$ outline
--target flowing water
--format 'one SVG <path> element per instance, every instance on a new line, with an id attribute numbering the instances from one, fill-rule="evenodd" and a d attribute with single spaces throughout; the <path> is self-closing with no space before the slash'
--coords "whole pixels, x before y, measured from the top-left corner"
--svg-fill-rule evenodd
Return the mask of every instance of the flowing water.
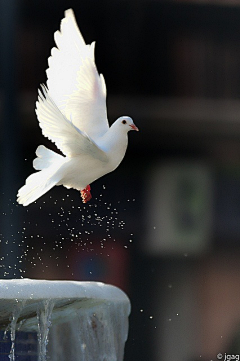
<path id="1" fill-rule="evenodd" d="M 12 319 L 10 325 L 11 344 L 11 348 L 9 356 L 10 361 L 15 361 L 15 346 L 16 328 L 17 322 L 20 314 L 24 307 L 26 300 L 17 300 L 16 298 L 16 304 L 13 310 L 12 315 Z"/>
<path id="2" fill-rule="evenodd" d="M 51 324 L 50 320 L 51 318 L 52 312 L 54 305 L 54 301 L 50 299 L 46 299 L 48 300 L 43 300 L 38 306 L 37 313 L 38 327 L 38 331 L 39 353 L 39 361 L 46 361 L 47 348 L 49 331 Z"/>

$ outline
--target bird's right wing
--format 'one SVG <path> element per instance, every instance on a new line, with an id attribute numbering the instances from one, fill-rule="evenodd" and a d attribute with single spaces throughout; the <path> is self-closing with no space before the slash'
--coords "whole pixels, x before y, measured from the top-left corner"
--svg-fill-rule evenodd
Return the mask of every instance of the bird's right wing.
<path id="1" fill-rule="evenodd" d="M 70 121 L 64 116 L 51 98 L 46 87 L 42 85 L 42 93 L 39 89 L 38 101 L 36 103 L 36 112 L 43 135 L 55 143 L 56 145 L 66 156 L 71 157 L 82 154 L 87 154 L 103 162 L 108 162 L 108 155 L 101 149 L 97 145 L 88 135 L 80 130 Z"/>

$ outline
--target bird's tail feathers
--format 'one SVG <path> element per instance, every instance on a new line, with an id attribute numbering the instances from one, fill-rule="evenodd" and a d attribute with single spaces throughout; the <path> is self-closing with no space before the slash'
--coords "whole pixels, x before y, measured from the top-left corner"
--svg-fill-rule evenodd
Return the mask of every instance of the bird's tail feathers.
<path id="1" fill-rule="evenodd" d="M 24 186 L 20 188 L 17 195 L 17 199 L 18 203 L 24 205 L 22 206 L 26 206 L 35 201 L 43 195 L 53 187 L 59 182 L 60 178 L 57 174 L 57 173 L 50 172 L 51 169 L 44 169 L 44 170 L 31 174 L 26 180 L 26 182 Z"/>
<path id="2" fill-rule="evenodd" d="M 42 170 L 50 167 L 54 163 L 55 165 L 64 161 L 65 157 L 61 156 L 63 155 L 58 154 L 42 145 L 40 145 L 36 150 L 37 159 L 36 157 L 33 161 L 33 167 L 37 170 Z"/>

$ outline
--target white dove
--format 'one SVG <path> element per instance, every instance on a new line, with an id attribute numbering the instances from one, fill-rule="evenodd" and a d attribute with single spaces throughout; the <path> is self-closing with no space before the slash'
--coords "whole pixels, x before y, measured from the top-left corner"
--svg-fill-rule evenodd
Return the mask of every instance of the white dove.
<path id="1" fill-rule="evenodd" d="M 56 46 L 51 51 L 51 55 L 48 60 L 49 67 L 46 72 L 47 76 L 47 86 L 42 86 L 36 105 L 36 112 L 43 135 L 51 140 L 61 151 L 63 155 L 58 154 L 42 145 L 37 148 L 36 153 L 37 157 L 33 162 L 33 166 L 38 172 L 33 173 L 27 178 L 24 186 L 19 189 L 17 197 L 17 202 L 25 206 L 35 201 L 56 185 L 62 185 L 68 188 L 73 188 L 80 191 L 84 204 L 92 198 L 90 191 L 90 183 L 117 168 L 124 157 L 127 147 L 129 130 L 138 130 L 130 117 L 124 116 L 118 118 L 109 128 L 106 106 L 106 87 L 103 75 L 99 75 L 95 64 L 94 53 L 94 41 L 90 46 L 86 44 L 78 28 L 73 11 L 71 8 L 65 12 L 65 16 L 61 22 L 60 31 L 56 31 L 54 35 Z"/>

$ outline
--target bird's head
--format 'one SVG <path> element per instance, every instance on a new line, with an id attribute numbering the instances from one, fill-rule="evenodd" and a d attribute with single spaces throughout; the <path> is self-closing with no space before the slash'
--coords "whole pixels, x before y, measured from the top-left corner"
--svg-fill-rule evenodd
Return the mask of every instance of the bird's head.
<path id="1" fill-rule="evenodd" d="M 131 117 L 127 116 L 123 116 L 119 118 L 118 118 L 115 123 L 122 131 L 126 131 L 127 132 L 131 130 L 139 131 L 139 130 L 134 123 Z"/>

